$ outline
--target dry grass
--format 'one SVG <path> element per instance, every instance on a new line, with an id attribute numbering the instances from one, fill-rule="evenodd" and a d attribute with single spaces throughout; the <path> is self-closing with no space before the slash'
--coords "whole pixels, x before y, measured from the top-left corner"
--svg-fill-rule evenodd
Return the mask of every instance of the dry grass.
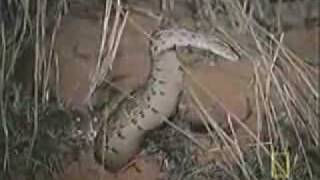
<path id="1" fill-rule="evenodd" d="M 195 0 L 194 3 L 199 6 L 201 21 L 205 24 L 209 23 L 226 35 L 232 44 L 236 44 L 240 54 L 255 63 L 255 75 L 253 86 L 257 125 L 261 132 L 256 135 L 249 130 L 234 114 L 229 115 L 244 129 L 257 141 L 248 152 L 243 152 L 236 138 L 229 137 L 209 114 L 198 99 L 193 96 L 195 102 L 203 119 L 212 129 L 208 128 L 209 134 L 216 134 L 220 139 L 225 147 L 232 150 L 231 154 L 235 161 L 235 165 L 227 167 L 223 164 L 200 166 L 194 163 L 189 157 L 190 153 L 187 147 L 190 140 L 204 149 L 206 148 L 189 132 L 183 130 L 170 121 L 166 121 L 174 131 L 168 132 L 177 136 L 184 134 L 181 146 L 171 149 L 169 143 L 170 139 L 155 147 L 157 150 L 169 147 L 166 151 L 174 163 L 171 167 L 172 179 L 207 179 L 218 178 L 215 172 L 219 171 L 230 179 L 270 179 L 270 164 L 269 160 L 272 153 L 270 144 L 277 145 L 283 149 L 288 148 L 290 153 L 291 167 L 291 179 L 317 179 L 320 175 L 315 170 L 320 167 L 319 152 L 319 96 L 318 73 L 315 68 L 307 64 L 303 58 L 297 56 L 283 45 L 283 23 L 280 18 L 281 12 L 268 1 L 235 1 L 227 0 L 215 1 L 214 6 L 209 6 L 213 2 L 206 0 Z M 8 179 L 18 172 L 22 174 L 29 174 L 41 179 L 41 175 L 34 175 L 34 172 L 40 169 L 49 174 L 60 168 L 64 153 L 74 146 L 68 144 L 68 139 L 64 139 L 68 130 L 71 116 L 61 110 L 59 103 L 51 99 L 49 80 L 50 69 L 57 61 L 53 51 L 53 46 L 56 32 L 66 5 L 64 0 L 57 1 L 39 0 L 20 1 L 14 0 L 0 4 L 1 53 L 0 78 L 0 113 L 1 119 L 0 148 L 1 162 L 0 179 Z M 102 83 L 112 65 L 127 18 L 127 14 L 123 14 L 119 1 L 106 1 L 103 28 L 99 52 L 99 60 L 92 84 L 92 92 Z M 23 90 L 14 81 L 13 77 L 16 62 L 26 60 L 22 56 L 24 50 L 31 46 L 34 50 L 33 57 L 34 63 L 32 84 L 33 88 L 32 99 L 23 97 Z M 254 43 L 254 48 L 232 37 L 237 33 L 247 35 Z M 66 120 L 63 127 L 53 123 L 53 119 L 58 117 Z M 268 142 L 261 141 L 262 129 L 267 130 Z M 117 7 L 114 19 L 110 18 L 111 6 Z M 229 29 L 238 29 L 236 33 L 230 33 Z M 45 28 L 49 26 L 53 27 L 50 33 Z M 48 140 L 54 144 L 42 144 Z M 124 18 L 120 19 L 121 12 Z M 51 147 L 64 147 L 56 149 Z M 214 99 L 215 95 L 209 94 Z"/>
<path id="2" fill-rule="evenodd" d="M 236 40 L 237 39 L 230 38 L 233 44 L 238 44 L 239 52 L 245 57 L 253 62 L 255 66 L 255 76 L 253 87 L 255 93 L 254 100 L 257 112 L 256 117 L 258 128 L 258 135 L 256 135 L 237 117 L 229 112 L 229 116 L 235 119 L 236 124 L 245 129 L 256 142 L 249 151 L 250 153 L 242 151 L 243 147 L 238 144 L 238 140 L 227 135 L 209 114 L 206 109 L 193 92 L 190 92 L 203 118 L 203 122 L 207 122 L 214 130 L 207 129 L 209 134 L 216 134 L 222 141 L 225 147 L 232 150 L 230 155 L 232 156 L 236 165 L 230 168 L 227 168 L 230 174 L 234 174 L 233 179 L 271 179 L 271 174 L 270 159 L 273 154 L 272 149 L 273 146 L 282 150 L 289 149 L 291 170 L 290 179 L 316 179 L 319 175 L 316 174 L 315 167 L 318 167 L 317 163 L 311 164 L 311 159 L 315 158 L 319 144 L 318 140 L 319 136 L 319 110 L 318 73 L 315 67 L 308 65 L 306 61 L 296 56 L 291 50 L 287 49 L 283 43 L 282 23 L 279 17 L 280 12 L 276 10 L 272 21 L 272 16 L 262 19 L 255 17 L 258 15 L 262 16 L 272 13 L 267 11 L 273 6 L 267 2 L 255 1 L 252 2 L 246 1 L 242 4 L 232 1 L 218 1 L 218 7 L 220 4 L 229 16 L 225 19 L 217 17 L 217 13 L 211 8 L 205 10 L 209 20 L 223 32 L 233 26 L 249 38 L 254 40 L 254 48 Z M 268 141 L 266 142 L 261 141 L 262 131 L 263 129 L 267 131 Z M 204 85 L 199 84 L 212 99 L 216 99 L 215 95 L 205 90 Z M 202 144 L 194 140 L 191 133 L 185 133 L 188 138 L 197 144 Z M 192 79 L 192 75 L 185 66 L 184 70 Z M 261 8 L 252 8 L 252 6 L 259 7 Z M 268 27 L 262 25 L 270 24 Z M 227 19 L 227 23 L 222 21 Z M 231 125 L 232 133 L 234 130 Z M 222 166 L 221 169 L 227 169 Z M 311 158 L 309 154 L 313 154 Z M 271 24 L 269 22 L 275 22 Z"/>
<path id="3" fill-rule="evenodd" d="M 61 19 L 61 14 L 64 1 L 57 1 L 54 3 L 46 1 L 6 1 L 1 3 L 1 32 L 2 36 L 1 41 L 1 83 L 0 87 L 1 91 L 1 100 L 0 98 L 2 129 L 0 138 L 5 140 L 1 142 L 1 160 L 2 164 L 1 173 L 1 179 L 13 178 L 17 175 L 30 174 L 34 176 L 33 172 L 37 169 L 42 168 L 47 172 L 52 172 L 51 168 L 59 166 L 59 162 L 55 160 L 56 152 L 59 149 L 52 149 L 42 154 L 42 148 L 47 145 L 41 144 L 59 137 L 48 137 L 48 133 L 49 129 L 54 130 L 57 126 L 48 127 L 47 125 L 55 122 L 47 122 L 50 112 L 61 114 L 61 118 L 66 115 L 59 109 L 56 104 L 51 105 L 49 101 L 49 85 L 48 80 L 53 59 L 52 48 L 55 33 L 48 35 L 46 27 L 52 24 L 53 18 Z M 14 79 L 16 63 L 20 63 L 27 60 L 29 64 L 34 64 L 33 71 L 33 77 L 30 83 L 33 86 L 32 99 L 26 96 L 25 90 Z M 33 54 L 33 58 L 29 59 L 25 56 L 25 52 L 31 49 L 35 50 L 30 54 Z M 60 127 L 59 133 L 55 132 L 51 135 L 61 135 L 61 131 L 65 127 Z M 51 18 L 47 18 L 48 14 L 50 14 Z M 45 138 L 39 141 L 39 137 Z M 52 7 L 52 9 L 47 9 L 47 7 Z"/>

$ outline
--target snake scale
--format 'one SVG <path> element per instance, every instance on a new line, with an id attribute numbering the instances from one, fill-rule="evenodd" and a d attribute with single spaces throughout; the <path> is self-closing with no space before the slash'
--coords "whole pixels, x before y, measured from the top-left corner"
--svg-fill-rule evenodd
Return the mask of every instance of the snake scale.
<path id="1" fill-rule="evenodd" d="M 150 43 L 150 54 L 152 61 L 152 68 L 149 79 L 144 87 L 133 94 L 134 100 L 127 99 L 121 103 L 115 113 L 112 114 L 98 132 L 95 142 L 95 156 L 97 160 L 105 165 L 105 167 L 111 170 L 116 170 L 124 166 L 137 153 L 146 133 L 160 126 L 163 122 L 163 118 L 168 118 L 174 110 L 178 102 L 178 96 L 182 89 L 183 73 L 180 63 L 176 56 L 175 47 L 192 47 L 206 50 L 221 56 L 231 61 L 237 61 L 239 57 L 227 43 L 215 36 L 210 36 L 197 33 L 184 29 L 173 28 L 158 31 L 153 34 Z"/>

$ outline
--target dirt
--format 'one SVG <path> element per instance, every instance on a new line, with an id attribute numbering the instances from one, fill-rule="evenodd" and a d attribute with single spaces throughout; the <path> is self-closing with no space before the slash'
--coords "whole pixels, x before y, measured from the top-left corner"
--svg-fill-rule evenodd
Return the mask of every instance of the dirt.
<path id="1" fill-rule="evenodd" d="M 249 144 L 253 144 L 255 141 L 245 129 L 241 128 L 238 122 L 239 121 L 245 125 L 255 134 L 258 132 L 257 127 L 256 115 L 253 96 L 252 82 L 254 73 L 253 64 L 250 62 L 243 59 L 239 62 L 235 63 L 224 62 L 226 63 L 220 63 L 215 66 L 211 67 L 207 65 L 199 65 L 191 69 L 193 81 L 190 77 L 186 77 L 187 84 L 187 88 L 191 88 L 195 92 L 195 96 L 199 99 L 203 106 L 209 114 L 218 124 L 234 141 L 236 138 L 241 149 L 246 149 Z M 202 152 L 197 148 L 194 155 L 200 164 L 205 164 L 214 161 L 227 162 L 234 164 L 235 162 L 227 155 L 231 152 L 225 149 L 221 150 Z M 190 121 L 195 128 L 196 132 L 199 132 L 198 126 L 203 124 L 203 119 L 197 114 L 195 106 L 190 106 L 190 101 L 187 105 L 187 112 L 182 119 L 185 121 Z M 202 136 L 201 141 L 209 146 L 211 150 L 219 147 L 219 145 L 210 143 L 209 138 L 203 138 Z M 206 133 L 205 128 L 200 133 Z M 230 115 L 230 122 L 228 122 L 228 115 Z M 230 133 L 232 129 L 235 134 Z"/>
<path id="2" fill-rule="evenodd" d="M 74 108 L 85 106 L 87 105 L 86 98 L 89 92 L 90 82 L 97 63 L 97 58 L 99 46 L 101 30 L 101 23 L 96 17 L 88 16 L 86 17 L 69 15 L 65 17 L 58 33 L 55 48 L 59 58 L 59 68 L 60 74 L 59 93 L 67 106 Z M 150 63 L 148 49 L 148 41 L 146 36 L 134 26 L 141 26 L 139 27 L 149 34 L 157 27 L 157 22 L 150 18 L 136 14 L 132 14 L 127 24 L 122 37 L 120 43 L 111 75 L 112 83 L 119 88 L 128 91 L 133 90 L 143 85 L 147 78 L 150 70 Z"/>
<path id="3" fill-rule="evenodd" d="M 95 68 L 100 37 L 101 22 L 93 17 L 87 18 L 75 16 L 64 17 L 62 26 L 58 33 L 55 49 L 59 56 L 60 78 L 59 93 L 68 107 L 73 107 L 77 108 L 86 106 L 86 98 L 88 94 L 90 85 L 90 78 Z M 243 58 L 241 62 L 235 63 L 221 63 L 213 67 L 199 64 L 191 69 L 193 77 L 197 83 L 202 85 L 209 91 L 211 95 L 206 93 L 187 77 L 187 87 L 194 89 L 197 95 L 205 106 L 209 108 L 210 113 L 215 119 L 223 124 L 227 124 L 225 109 L 236 116 L 255 133 L 257 124 L 255 111 L 252 100 L 253 94 L 249 87 L 253 72 L 253 66 Z M 128 23 L 121 41 L 118 53 L 113 68 L 112 77 L 117 80 L 113 82 L 122 89 L 129 91 L 134 89 L 143 85 L 147 78 L 150 70 L 150 61 L 148 51 L 148 42 L 145 36 L 138 30 L 132 24 Z M 153 180 L 159 179 L 162 175 L 160 163 L 153 159 L 139 158 L 137 161 L 137 167 L 131 167 L 117 175 L 103 170 L 102 167 L 89 160 L 83 160 L 82 167 L 79 162 L 75 162 L 66 168 L 66 172 L 58 180 L 70 180 L 74 179 L 81 180 L 98 179 L 98 175 L 102 172 L 102 179 L 115 180 L 137 179 L 142 180 L 144 179 Z M 320 55 L 314 52 L 319 52 L 319 28 L 307 30 L 297 30 L 288 32 L 285 38 L 285 43 L 302 57 L 307 57 L 315 60 Z M 149 33 L 156 28 L 157 24 L 155 20 L 139 15 L 132 13 L 131 16 L 132 20 Z M 246 146 L 254 141 L 243 128 L 237 126 L 236 133 L 240 140 L 240 146 Z M 212 160 L 216 160 L 222 155 L 218 153 L 204 153 L 194 152 L 198 158 L 200 163 L 205 163 Z M 197 124 L 201 121 L 190 108 L 184 120 Z M 228 124 L 226 128 L 228 131 Z"/>
<path id="4" fill-rule="evenodd" d="M 249 98 L 251 94 L 249 84 L 253 76 L 253 65 L 247 61 L 232 63 L 227 62 L 223 63 L 220 63 L 215 66 L 201 65 L 196 66 L 191 69 L 192 77 L 186 77 L 187 87 L 192 88 L 205 107 L 216 105 L 210 108 L 213 110 L 215 106 L 217 111 L 223 111 L 224 107 L 225 110 L 237 116 L 241 119 L 244 119 L 248 115 L 249 107 L 250 106 L 247 101 L 247 95 Z M 225 106 L 219 108 L 219 103 L 223 104 Z M 225 119 L 225 116 L 216 119 Z"/>
<path id="5" fill-rule="evenodd" d="M 99 165 L 90 158 L 86 158 L 79 162 L 75 162 L 70 165 L 65 169 L 65 173 L 60 176 L 56 177 L 55 180 L 98 180 L 99 178 L 102 180 L 163 180 L 165 173 L 161 172 L 161 168 L 157 159 L 152 157 L 146 157 L 137 159 L 134 166 L 132 166 L 118 173 L 112 173 L 104 170 L 102 166 Z"/>
<path id="6" fill-rule="evenodd" d="M 150 34 L 158 27 L 158 22 L 151 18 L 146 17 L 142 15 L 136 13 L 132 13 L 128 22 L 121 41 L 119 47 L 117 57 L 113 65 L 113 71 L 111 75 L 116 80 L 114 81 L 115 85 L 122 89 L 129 91 L 137 88 L 142 86 L 146 81 L 148 77 L 151 67 L 148 48 L 149 46 L 149 40 L 144 33 L 151 35 Z M 144 32 L 141 32 L 142 29 Z"/>
<path id="7" fill-rule="evenodd" d="M 284 34 L 284 44 L 286 44 L 290 50 L 292 50 L 299 58 L 303 58 L 307 61 L 314 64 L 319 64 L 320 60 L 320 53 L 319 55 L 320 49 L 320 45 L 319 47 L 320 39 L 320 28 L 318 27 L 312 27 L 314 28 L 304 29 L 295 29 Z"/>
<path id="8" fill-rule="evenodd" d="M 86 102 L 86 97 L 88 96 L 90 84 L 90 79 L 95 69 L 97 58 L 101 29 L 101 22 L 96 18 L 84 18 L 77 16 L 70 15 L 63 18 L 61 26 L 58 31 L 55 46 L 55 50 L 59 59 L 59 75 L 58 92 L 65 103 L 67 107 L 78 107 L 85 106 Z"/>

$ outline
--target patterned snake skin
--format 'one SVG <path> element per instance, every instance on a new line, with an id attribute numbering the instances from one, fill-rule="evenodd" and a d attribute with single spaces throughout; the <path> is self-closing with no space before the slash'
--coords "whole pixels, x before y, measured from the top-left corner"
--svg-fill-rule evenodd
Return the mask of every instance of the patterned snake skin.
<path id="1" fill-rule="evenodd" d="M 175 108 L 178 102 L 178 96 L 182 89 L 183 73 L 181 69 L 180 64 L 173 49 L 175 47 L 192 47 L 207 50 L 223 57 L 231 61 L 238 61 L 238 56 L 228 44 L 214 36 L 207 36 L 183 29 L 168 29 L 158 31 L 153 34 L 150 48 L 150 52 L 152 60 L 152 68 L 150 77 L 143 89 L 138 90 L 133 96 L 135 100 L 127 99 L 121 103 L 116 112 L 110 116 L 104 126 L 100 129 L 95 142 L 95 156 L 97 160 L 105 165 L 109 170 L 116 170 L 124 166 L 137 153 L 146 133 L 158 127 L 162 124 L 164 118 L 168 118 Z"/>

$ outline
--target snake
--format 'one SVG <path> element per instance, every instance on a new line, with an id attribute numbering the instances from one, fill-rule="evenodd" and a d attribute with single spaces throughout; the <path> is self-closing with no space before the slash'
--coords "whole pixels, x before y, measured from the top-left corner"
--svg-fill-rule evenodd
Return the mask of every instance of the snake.
<path id="1" fill-rule="evenodd" d="M 117 108 L 117 110 L 108 117 L 100 128 L 95 139 L 94 148 L 94 152 L 96 160 L 104 165 L 107 169 L 115 171 L 120 169 L 128 163 L 140 150 L 143 140 L 147 133 L 162 125 L 165 119 L 170 117 L 175 109 L 178 102 L 179 95 L 183 88 L 183 71 L 175 49 L 178 47 L 190 47 L 205 50 L 220 56 L 227 60 L 235 62 L 239 60 L 239 56 L 230 45 L 217 36 L 213 35 L 206 35 L 182 28 L 168 28 L 155 31 L 151 36 L 149 49 L 152 67 L 149 77 L 145 85 L 140 89 L 134 92 L 131 97 L 124 100 Z"/>

